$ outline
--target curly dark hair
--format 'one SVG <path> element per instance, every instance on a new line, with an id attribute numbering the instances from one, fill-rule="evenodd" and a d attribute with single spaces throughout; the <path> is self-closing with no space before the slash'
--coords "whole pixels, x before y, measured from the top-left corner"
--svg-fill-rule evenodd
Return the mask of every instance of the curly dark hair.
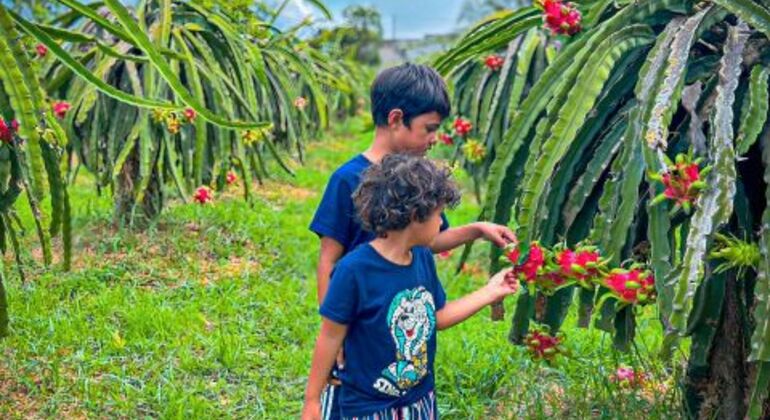
<path id="1" fill-rule="evenodd" d="M 406 154 L 392 154 L 387 156 L 378 164 L 374 164 L 364 171 L 361 182 L 353 194 L 353 199 L 361 225 L 366 230 L 374 233 L 379 237 L 385 237 L 387 231 L 396 231 L 404 229 L 414 220 L 424 222 L 432 212 L 442 206 L 453 208 L 460 202 L 460 192 L 452 179 L 450 170 L 445 167 L 440 167 L 425 158 Z"/>

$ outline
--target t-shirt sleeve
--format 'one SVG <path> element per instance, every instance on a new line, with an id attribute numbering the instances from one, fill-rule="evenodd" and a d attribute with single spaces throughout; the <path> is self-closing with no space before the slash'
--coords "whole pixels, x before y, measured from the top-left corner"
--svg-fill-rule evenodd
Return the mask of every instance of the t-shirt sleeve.
<path id="1" fill-rule="evenodd" d="M 440 231 L 442 232 L 450 228 L 450 224 L 445 214 L 442 211 L 441 216 L 442 222 L 440 227 Z"/>
<path id="2" fill-rule="evenodd" d="M 330 179 L 323 196 L 314 216 L 309 228 L 320 237 L 327 236 L 336 240 L 347 249 L 352 240 L 351 235 L 351 225 L 354 220 L 354 208 L 352 200 L 352 192 L 350 184 L 344 180 L 345 179 L 336 172 Z"/>
<path id="3" fill-rule="evenodd" d="M 434 289 L 433 295 L 434 293 L 434 300 L 436 311 L 440 310 L 445 306 L 446 302 L 446 294 L 440 280 L 434 270 L 434 278 L 435 284 Z"/>
<path id="4" fill-rule="evenodd" d="M 357 314 L 359 297 L 356 279 L 351 270 L 343 264 L 337 264 L 332 273 L 328 290 L 319 311 L 320 315 L 340 324 L 350 324 Z"/>

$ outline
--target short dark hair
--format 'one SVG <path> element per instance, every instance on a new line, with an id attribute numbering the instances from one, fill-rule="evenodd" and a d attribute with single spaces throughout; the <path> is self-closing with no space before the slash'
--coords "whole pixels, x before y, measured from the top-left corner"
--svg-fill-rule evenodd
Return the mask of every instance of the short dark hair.
<path id="1" fill-rule="evenodd" d="M 442 77 L 433 69 L 427 66 L 409 63 L 401 65 L 384 69 L 376 78 L 371 87 L 371 98 L 372 116 L 376 126 L 384 126 L 388 124 L 388 114 L 394 109 L 401 109 L 404 115 L 403 120 L 405 125 L 409 126 L 413 118 L 422 114 L 433 112 L 438 112 L 443 120 L 452 112 L 446 84 Z"/>
<path id="2" fill-rule="evenodd" d="M 387 156 L 378 164 L 374 164 L 364 171 L 361 182 L 353 194 L 353 199 L 359 220 L 364 229 L 374 233 L 379 237 L 384 237 L 387 231 L 397 231 L 406 228 L 414 219 L 422 223 L 440 206 L 454 207 L 460 202 L 460 192 L 451 177 L 451 171 L 446 167 L 440 167 L 423 157 L 406 154 L 392 154 Z"/>

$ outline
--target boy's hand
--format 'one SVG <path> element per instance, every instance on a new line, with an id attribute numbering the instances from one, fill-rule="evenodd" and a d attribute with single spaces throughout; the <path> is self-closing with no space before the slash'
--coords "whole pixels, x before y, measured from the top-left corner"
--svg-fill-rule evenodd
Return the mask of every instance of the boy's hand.
<path id="1" fill-rule="evenodd" d="M 497 246 L 501 248 L 505 247 L 508 243 L 517 242 L 516 236 L 507 226 L 486 222 L 475 222 L 474 227 L 479 231 L 480 237 L 481 237 L 493 243 Z"/>
<path id="2" fill-rule="evenodd" d="M 340 348 L 340 349 L 336 357 L 336 365 L 339 370 L 344 369 L 344 348 Z M 331 373 L 328 380 L 328 384 L 335 386 L 341 385 L 340 379 L 332 374 Z"/>
<path id="3" fill-rule="evenodd" d="M 342 349 L 341 347 L 336 358 L 336 362 L 339 369 L 344 369 L 345 360 L 344 355 L 344 346 Z"/>
<path id="4" fill-rule="evenodd" d="M 512 268 L 508 268 L 500 271 L 491 277 L 485 288 L 492 297 L 495 303 L 502 301 L 504 297 L 516 293 L 520 287 L 519 279 L 516 277 Z"/>
<path id="5" fill-rule="evenodd" d="M 303 420 L 321 420 L 321 405 L 320 400 L 321 399 L 317 400 L 306 400 L 302 411 L 301 418 Z"/>

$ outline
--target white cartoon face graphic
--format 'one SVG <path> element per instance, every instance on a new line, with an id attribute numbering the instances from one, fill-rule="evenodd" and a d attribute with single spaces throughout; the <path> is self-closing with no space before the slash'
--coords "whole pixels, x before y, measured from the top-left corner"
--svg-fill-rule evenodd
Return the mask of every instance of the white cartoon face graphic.
<path id="1" fill-rule="evenodd" d="M 382 371 L 383 376 L 375 382 L 374 387 L 380 391 L 389 395 L 398 396 L 403 394 L 418 383 L 428 372 L 428 358 L 427 345 L 434 332 L 436 323 L 433 296 L 422 286 L 417 288 L 405 290 L 397 294 L 392 301 L 388 313 L 388 326 L 397 349 L 396 360 Z"/>

